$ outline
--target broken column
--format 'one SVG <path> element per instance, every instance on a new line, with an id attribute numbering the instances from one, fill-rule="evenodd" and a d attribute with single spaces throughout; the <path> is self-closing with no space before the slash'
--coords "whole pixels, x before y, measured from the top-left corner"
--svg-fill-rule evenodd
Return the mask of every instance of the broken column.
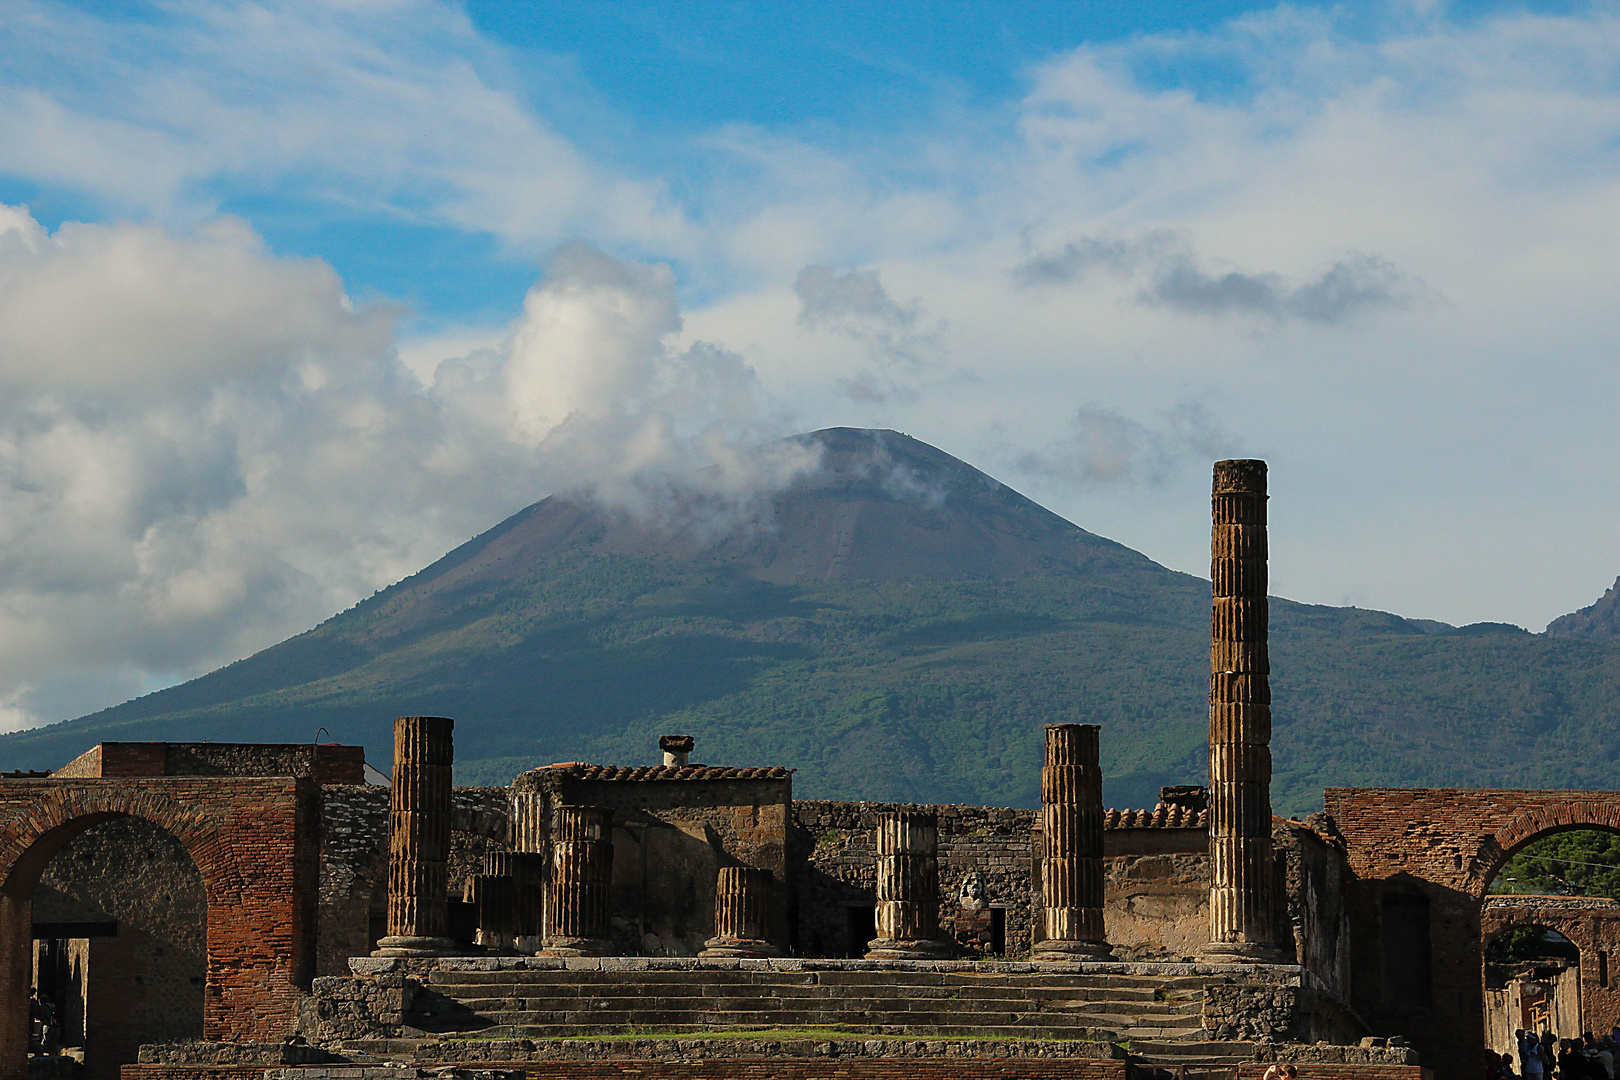
<path id="1" fill-rule="evenodd" d="M 1267 581 L 1266 463 L 1258 460 L 1230 460 L 1215 463 L 1212 492 L 1212 619 L 1209 742 L 1210 746 L 1209 837 L 1212 881 L 1210 895 L 1211 940 L 1204 954 L 1219 960 L 1272 961 L 1283 959 L 1274 932 L 1274 886 L 1269 789 L 1271 775 Z"/>
<path id="2" fill-rule="evenodd" d="M 596 806 L 564 806 L 552 810 L 550 839 L 551 861 L 545 913 L 544 956 L 600 956 L 611 952 L 610 906 L 613 846 L 611 812 Z"/>
<path id="3" fill-rule="evenodd" d="M 509 800 L 509 818 L 514 860 L 516 918 L 518 925 L 513 944 L 519 953 L 531 954 L 543 948 L 545 896 L 548 864 L 546 836 L 545 792 L 514 790 Z"/>
<path id="4" fill-rule="evenodd" d="M 778 951 L 770 942 L 770 909 L 775 881 L 771 871 L 741 866 L 726 866 L 718 870 L 715 904 L 715 936 L 708 940 L 699 955 L 705 957 L 765 957 L 778 955 Z"/>
<path id="5" fill-rule="evenodd" d="M 510 954 L 514 952 L 515 884 L 512 878 L 503 874 L 484 873 L 467 875 L 462 899 L 474 907 L 477 928 L 475 942 L 489 954 Z"/>
<path id="6" fill-rule="evenodd" d="M 1032 959 L 1052 961 L 1108 959 L 1113 953 L 1106 941 L 1103 917 L 1103 815 L 1098 725 L 1060 724 L 1046 726 L 1045 757 L 1042 773 L 1042 850 L 1041 883 L 1046 937 L 1035 946 Z"/>
<path id="7" fill-rule="evenodd" d="M 939 936 L 939 880 L 937 854 L 937 817 L 930 812 L 903 811 L 878 814 L 877 823 L 876 939 L 870 942 L 867 959 L 937 959 L 955 950 Z"/>
<path id="8" fill-rule="evenodd" d="M 430 956 L 453 952 L 456 946 L 448 935 L 448 860 L 452 813 L 453 720 L 441 717 L 399 717 L 394 724 L 395 744 L 390 796 L 390 845 L 386 936 L 379 940 L 375 956 Z"/>

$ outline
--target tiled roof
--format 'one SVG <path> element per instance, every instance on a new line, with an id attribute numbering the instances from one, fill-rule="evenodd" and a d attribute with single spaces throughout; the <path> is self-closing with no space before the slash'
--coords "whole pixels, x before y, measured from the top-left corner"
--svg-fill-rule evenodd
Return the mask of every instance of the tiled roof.
<path id="1" fill-rule="evenodd" d="M 1203 828 L 1207 826 L 1207 811 L 1183 806 L 1158 803 L 1152 810 L 1138 809 L 1108 809 L 1104 815 L 1104 829 L 1169 828 Z"/>
<path id="2" fill-rule="evenodd" d="M 790 777 L 794 770 L 779 766 L 763 767 L 735 767 L 696 765 L 678 766 L 645 766 L 627 767 L 571 762 L 547 766 L 547 770 L 564 770 L 572 779 L 598 781 L 636 781 L 695 780 L 699 781 L 784 779 Z"/>

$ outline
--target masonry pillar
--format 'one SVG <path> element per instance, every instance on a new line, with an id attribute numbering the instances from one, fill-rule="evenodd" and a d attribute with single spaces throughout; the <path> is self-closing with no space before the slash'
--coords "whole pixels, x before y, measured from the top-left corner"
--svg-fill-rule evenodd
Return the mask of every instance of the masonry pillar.
<path id="1" fill-rule="evenodd" d="M 739 866 L 727 866 L 718 870 L 715 909 L 715 936 L 706 941 L 700 956 L 754 958 L 778 955 L 778 951 L 770 942 L 770 909 L 775 882 L 771 871 Z"/>
<path id="2" fill-rule="evenodd" d="M 401 717 L 395 720 L 395 751 L 391 782 L 390 847 L 387 921 L 388 935 L 380 940 L 374 956 L 437 956 L 455 951 L 455 944 L 448 936 L 448 859 L 452 813 L 453 720 L 441 717 Z"/>
<path id="3" fill-rule="evenodd" d="M 613 847 L 611 813 L 607 809 L 593 806 L 558 806 L 552 812 L 550 846 L 552 854 L 545 915 L 544 955 L 552 956 L 599 956 L 611 952 L 610 908 Z"/>
<path id="4" fill-rule="evenodd" d="M 875 916 L 878 937 L 870 943 L 867 959 L 937 959 L 955 952 L 952 946 L 939 938 L 939 878 L 937 856 L 937 817 L 932 813 L 910 811 L 881 813 L 877 819 L 877 902 Z"/>
<path id="5" fill-rule="evenodd" d="M 507 875 L 495 873 L 469 874 L 464 885 L 463 900 L 473 905 L 476 915 L 476 943 L 492 954 L 509 954 L 515 951 L 513 947 L 514 934 L 515 881 Z"/>
<path id="6" fill-rule="evenodd" d="M 1284 959 L 1275 937 L 1275 896 L 1269 792 L 1271 778 L 1266 506 L 1266 463 L 1258 460 L 1230 460 L 1215 463 L 1212 490 L 1212 632 L 1211 636 L 1209 834 L 1212 879 L 1210 895 L 1211 940 L 1204 954 L 1214 960 L 1272 962 Z"/>
<path id="7" fill-rule="evenodd" d="M 1113 953 L 1106 941 L 1103 917 L 1103 815 L 1098 725 L 1063 724 L 1046 726 L 1045 757 L 1042 773 L 1042 849 L 1041 882 L 1046 938 L 1036 945 L 1031 958 L 1045 961 L 1109 959 Z"/>

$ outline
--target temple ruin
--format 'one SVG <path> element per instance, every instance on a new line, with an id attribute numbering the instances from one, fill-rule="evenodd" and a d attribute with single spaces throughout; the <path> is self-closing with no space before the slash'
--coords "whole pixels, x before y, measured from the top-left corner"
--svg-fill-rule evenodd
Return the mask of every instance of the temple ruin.
<path id="1" fill-rule="evenodd" d="M 1329 789 L 1323 813 L 1288 821 L 1271 814 L 1265 464 L 1228 460 L 1213 472 L 1209 786 L 1166 788 L 1153 809 L 1105 809 L 1096 725 L 1048 724 L 1039 809 L 795 800 L 790 766 L 704 764 L 691 736 L 664 735 L 643 766 L 564 762 L 522 773 L 507 787 L 453 787 L 453 720 L 400 717 L 389 785 L 370 784 L 357 746 L 104 742 L 52 773 L 0 775 L 0 1074 L 115 1080 L 377 1080 L 404 1076 L 555 1077 L 1145 1077 L 1183 1068 L 1257 1080 L 1271 1062 L 1293 1062 L 1303 1080 L 1472 1080 L 1480 1071 L 1487 1024 L 1540 1007 L 1603 1029 L 1620 1003 L 1607 966 L 1620 937 L 1620 909 L 1612 902 L 1486 897 L 1489 883 L 1514 850 L 1548 833 L 1585 826 L 1620 830 L 1620 792 Z M 1535 924 L 1563 933 L 1582 962 L 1486 997 L 1481 943 L 1507 927 Z M 58 1005 L 53 1046 L 41 1046 L 28 1018 L 31 985 Z"/>

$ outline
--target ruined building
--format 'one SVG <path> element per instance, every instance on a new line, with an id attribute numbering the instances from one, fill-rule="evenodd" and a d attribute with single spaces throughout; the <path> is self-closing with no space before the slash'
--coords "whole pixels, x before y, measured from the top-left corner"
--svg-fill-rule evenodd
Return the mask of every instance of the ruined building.
<path id="1" fill-rule="evenodd" d="M 0 776 L 0 1073 L 136 1080 L 369 1079 L 427 1067 L 516 1076 L 779 1077 L 1083 1076 L 1106 1080 L 1183 1065 L 1257 1079 L 1270 1062 L 1294 1062 L 1304 1080 L 1474 1080 L 1492 1023 L 1533 1007 L 1601 1031 L 1620 1007 L 1607 967 L 1620 927 L 1614 905 L 1484 895 L 1509 854 L 1540 835 L 1581 826 L 1620 829 L 1620 792 L 1329 789 L 1323 812 L 1292 821 L 1271 815 L 1265 465 L 1240 460 L 1216 464 L 1213 498 L 1209 786 L 1167 789 L 1151 811 L 1103 808 L 1096 726 L 1049 725 L 1039 810 L 794 800 L 791 767 L 707 765 L 689 737 L 665 736 L 655 765 L 563 763 L 528 771 L 503 788 L 453 788 L 453 720 L 399 718 L 390 785 L 368 783 L 360 748 L 332 745 L 102 743 L 52 773 Z M 1516 990 L 1485 990 L 1481 952 L 1485 936 L 1528 924 L 1561 927 L 1581 959 Z M 56 1007 L 44 1042 L 30 1020 L 30 985 Z"/>

